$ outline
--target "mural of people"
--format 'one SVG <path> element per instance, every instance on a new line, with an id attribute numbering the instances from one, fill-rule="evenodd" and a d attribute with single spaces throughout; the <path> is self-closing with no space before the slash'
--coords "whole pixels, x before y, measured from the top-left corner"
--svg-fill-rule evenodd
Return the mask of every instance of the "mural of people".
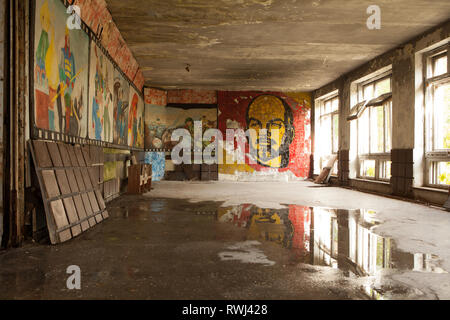
<path id="1" fill-rule="evenodd" d="M 130 97 L 128 125 L 128 145 L 134 147 L 140 148 L 144 148 L 144 100 L 137 92 L 133 87 L 130 87 Z"/>
<path id="2" fill-rule="evenodd" d="M 95 72 L 95 80 L 94 87 L 95 89 L 93 97 L 92 106 L 92 127 L 94 131 L 94 136 L 96 140 L 102 140 L 103 122 L 103 115 L 101 111 L 101 106 L 103 106 L 103 94 L 105 90 L 105 81 L 102 70 L 103 68 L 103 55 L 99 56 L 97 46 L 94 46 L 95 60 L 96 65 Z"/>
<path id="3" fill-rule="evenodd" d="M 106 57 L 98 46 L 93 42 L 91 42 L 90 84 L 90 95 L 92 99 L 90 107 L 91 120 L 89 134 L 90 138 L 107 142 L 113 142 L 113 126 L 111 120 L 113 118 L 114 100 L 113 94 L 114 90 L 114 68 L 110 60 Z"/>
<path id="4" fill-rule="evenodd" d="M 127 126 L 128 128 L 129 105 L 129 85 L 116 69 L 114 76 L 113 97 L 113 121 L 114 125 L 113 132 L 113 143 L 121 145 L 128 145 L 128 133 Z"/>
<path id="5" fill-rule="evenodd" d="M 134 94 L 131 102 L 130 111 L 128 122 L 128 128 L 129 146 L 134 146 L 136 145 L 137 137 L 138 126 L 137 121 L 138 121 L 137 117 L 138 97 L 138 96 L 135 92 Z"/>
<path id="6" fill-rule="evenodd" d="M 37 43 L 35 54 L 34 85 L 35 91 L 35 106 L 34 113 L 35 123 L 38 128 L 59 132 L 76 136 L 86 136 L 86 114 L 87 110 L 84 106 L 85 101 L 83 97 L 87 96 L 87 74 L 89 39 L 86 33 L 81 30 L 69 30 L 66 25 L 66 10 L 63 4 L 57 0 L 36 0 L 36 9 L 35 43 Z"/>
<path id="7" fill-rule="evenodd" d="M 172 149 L 178 142 L 173 142 L 171 139 L 172 132 L 178 128 L 187 129 L 193 136 L 194 132 L 194 121 L 202 121 L 202 130 L 204 134 L 206 130 L 213 128 L 217 128 L 217 108 L 207 109 L 202 108 L 184 109 L 146 104 L 145 121 L 145 147 L 149 149 Z M 203 142 L 204 146 L 210 145 L 210 142 Z"/>
<path id="8" fill-rule="evenodd" d="M 250 134 L 249 141 L 249 146 L 252 151 L 251 154 L 256 156 L 257 163 L 265 167 L 278 168 L 286 168 L 289 164 L 290 156 L 289 151 L 290 145 L 293 141 L 295 134 L 293 123 L 293 113 L 289 105 L 282 98 L 272 95 L 260 95 L 251 102 L 247 110 L 246 117 L 247 129 L 254 129 L 253 134 Z"/>
<path id="9" fill-rule="evenodd" d="M 76 69 L 74 56 L 70 48 L 70 43 L 69 30 L 66 25 L 65 32 L 65 37 L 64 46 L 61 50 L 61 55 L 59 67 L 59 74 L 60 82 L 58 96 L 57 101 L 59 116 L 59 124 L 62 131 L 63 125 L 63 121 L 65 117 L 65 133 L 68 134 L 70 133 L 70 125 L 71 113 L 73 113 L 73 107 L 71 97 L 73 90 L 74 86 L 74 82 L 76 75 Z M 62 104 L 61 99 L 63 98 L 65 106 L 65 112 L 62 111 Z"/>

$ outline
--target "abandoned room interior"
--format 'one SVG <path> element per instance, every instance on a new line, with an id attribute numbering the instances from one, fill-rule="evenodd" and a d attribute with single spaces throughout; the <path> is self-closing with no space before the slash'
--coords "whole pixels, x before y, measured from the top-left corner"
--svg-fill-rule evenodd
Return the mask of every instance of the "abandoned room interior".
<path id="1" fill-rule="evenodd" d="M 0 129 L 0 299 L 302 300 L 307 299 L 357 300 L 376 299 L 450 299 L 450 19 L 450 2 L 445 0 L 346 1 L 342 0 L 89 0 L 0 0 Z"/>

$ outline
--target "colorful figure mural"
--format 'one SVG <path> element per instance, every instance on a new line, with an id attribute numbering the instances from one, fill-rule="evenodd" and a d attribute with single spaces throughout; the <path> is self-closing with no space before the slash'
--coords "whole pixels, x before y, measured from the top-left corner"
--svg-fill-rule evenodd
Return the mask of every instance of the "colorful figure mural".
<path id="1" fill-rule="evenodd" d="M 113 101 L 113 117 L 114 125 L 113 140 L 114 144 L 124 145 L 128 145 L 128 127 L 129 105 L 129 101 L 130 85 L 116 69 L 114 72 Z"/>
<path id="2" fill-rule="evenodd" d="M 34 82 L 35 106 L 34 115 L 36 126 L 39 128 L 82 137 L 87 135 L 87 95 L 89 38 L 83 30 L 69 30 L 66 24 L 67 16 L 65 6 L 58 0 L 36 0 L 35 51 Z"/>
<path id="3" fill-rule="evenodd" d="M 245 164 L 229 163 L 219 165 L 220 180 L 237 176 L 241 177 L 258 176 L 272 177 L 285 176 L 289 179 L 300 179 L 308 177 L 310 164 L 311 147 L 310 124 L 310 103 L 311 99 L 308 93 L 253 92 L 252 92 L 218 92 L 219 118 L 219 128 L 225 140 L 227 129 L 241 130 L 245 132 L 250 129 L 244 148 L 240 152 L 245 155 Z M 235 141 L 234 149 L 230 150 L 225 149 L 223 154 L 230 158 L 229 154 L 242 147 Z"/>
<path id="4" fill-rule="evenodd" d="M 217 108 L 201 108 L 185 109 L 153 105 L 146 104 L 145 108 L 145 149 L 171 149 L 179 142 L 171 142 L 171 135 L 174 130 L 180 128 L 184 128 L 191 132 L 192 136 L 194 132 L 194 121 L 202 121 L 202 128 L 203 132 L 212 128 L 217 128 Z"/>
<path id="5" fill-rule="evenodd" d="M 113 116 L 113 84 L 114 68 L 112 64 L 106 56 L 102 52 L 95 42 L 91 42 L 90 79 L 89 83 L 91 104 L 89 111 L 90 116 L 89 137 L 92 139 L 108 142 L 113 142 L 113 124 L 112 120 Z"/>
<path id="6" fill-rule="evenodd" d="M 138 94 L 133 87 L 130 87 L 130 106 L 128 122 L 128 146 L 142 148 L 144 147 L 144 103 L 142 98 Z"/>

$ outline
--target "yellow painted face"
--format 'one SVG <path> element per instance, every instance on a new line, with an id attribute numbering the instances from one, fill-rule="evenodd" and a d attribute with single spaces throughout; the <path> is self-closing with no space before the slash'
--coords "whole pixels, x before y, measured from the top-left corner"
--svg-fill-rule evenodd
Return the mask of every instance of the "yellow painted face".
<path id="1" fill-rule="evenodd" d="M 286 131 L 285 118 L 285 109 L 281 100 L 275 96 L 263 95 L 255 99 L 249 108 L 248 115 L 248 129 L 250 129 L 250 146 L 256 153 L 257 159 L 260 164 L 270 167 L 279 168 L 281 164 L 281 158 L 280 151 Z"/>

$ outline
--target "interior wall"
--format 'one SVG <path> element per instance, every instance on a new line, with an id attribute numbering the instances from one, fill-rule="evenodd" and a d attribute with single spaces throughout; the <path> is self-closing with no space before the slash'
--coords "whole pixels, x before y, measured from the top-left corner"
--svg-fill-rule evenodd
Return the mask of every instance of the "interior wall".
<path id="1" fill-rule="evenodd" d="M 316 99 L 338 89 L 340 101 L 340 124 L 339 128 L 340 146 L 339 154 L 350 154 L 346 157 L 340 157 L 339 169 L 347 167 L 341 162 L 349 162 L 350 172 L 339 172 L 339 182 L 343 185 L 350 185 L 358 189 L 388 194 L 393 193 L 399 195 L 417 198 L 439 204 L 443 204 L 447 198 L 446 192 L 426 190 L 420 190 L 423 184 L 423 139 L 424 133 L 423 90 L 421 52 L 447 41 L 450 35 L 450 22 L 447 22 L 388 52 L 370 61 L 358 68 L 346 74 L 329 84 L 317 90 L 313 94 Z M 356 88 L 352 83 L 377 72 L 388 69 L 392 69 L 392 88 L 393 94 L 392 117 L 392 153 L 403 153 L 406 160 L 410 158 L 415 163 L 410 167 L 408 160 L 398 164 L 405 167 L 405 173 L 401 176 L 393 177 L 390 183 L 363 181 L 357 179 L 356 166 L 357 157 L 355 140 L 356 134 L 356 128 L 355 121 L 346 121 L 351 109 L 356 103 Z M 403 188 L 397 188 L 401 184 Z"/>
<path id="2" fill-rule="evenodd" d="M 153 180 L 158 181 L 163 179 L 178 180 L 201 180 L 201 166 L 192 164 L 174 165 L 171 158 L 171 151 L 179 142 L 172 142 L 172 133 L 177 129 L 187 129 L 193 138 L 194 134 L 194 121 L 202 121 L 202 135 L 209 129 L 217 129 L 217 95 L 216 91 L 188 90 L 171 90 L 167 91 L 151 88 L 144 88 L 145 106 L 145 133 L 146 163 L 152 164 L 153 170 Z M 205 146 L 209 144 L 205 142 Z"/>
<path id="3" fill-rule="evenodd" d="M 280 133 L 284 142 L 279 147 L 279 153 L 281 157 L 280 163 L 256 161 L 252 164 L 248 156 L 249 144 L 247 139 L 245 143 L 245 164 L 239 164 L 237 159 L 233 159 L 232 155 L 238 144 L 236 140 L 230 151 L 225 143 L 224 154 L 225 162 L 228 158 L 233 160 L 219 165 L 219 180 L 260 181 L 287 181 L 308 178 L 310 169 L 311 141 L 311 97 L 309 93 L 293 93 L 245 91 L 218 92 L 219 124 L 219 129 L 226 140 L 227 129 L 240 129 L 245 132 L 249 127 L 249 117 L 258 118 L 264 125 L 269 122 L 278 118 L 285 122 Z M 289 108 L 292 115 L 291 125 L 286 113 Z"/>

